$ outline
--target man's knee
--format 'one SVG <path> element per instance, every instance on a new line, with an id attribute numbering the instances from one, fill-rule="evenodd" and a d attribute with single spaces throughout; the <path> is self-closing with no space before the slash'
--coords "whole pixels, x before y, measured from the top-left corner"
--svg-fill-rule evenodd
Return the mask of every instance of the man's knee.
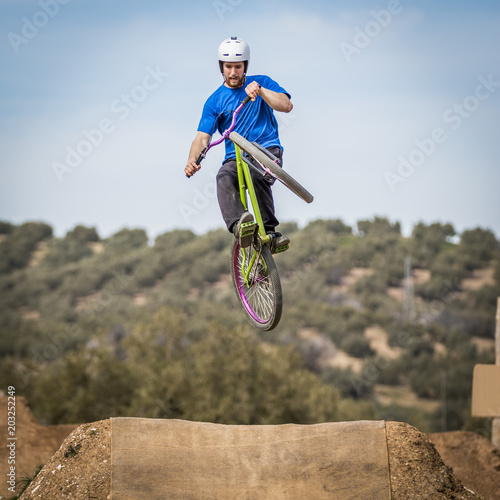
<path id="1" fill-rule="evenodd" d="M 237 175 L 236 177 L 229 171 L 224 170 L 220 169 L 216 177 L 217 188 L 223 190 L 232 188 L 237 187 Z"/>
<path id="2" fill-rule="evenodd" d="M 226 178 L 228 177 L 237 179 L 236 161 L 228 161 L 221 166 L 217 174 L 216 179 L 219 180 L 219 178 Z"/>

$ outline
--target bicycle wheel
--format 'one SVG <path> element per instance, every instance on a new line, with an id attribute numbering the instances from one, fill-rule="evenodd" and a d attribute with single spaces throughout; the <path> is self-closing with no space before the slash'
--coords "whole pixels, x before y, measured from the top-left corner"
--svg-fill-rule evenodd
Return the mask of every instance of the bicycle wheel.
<path id="1" fill-rule="evenodd" d="M 273 175 L 298 196 L 308 203 L 312 203 L 314 197 L 290 175 L 280 167 L 276 165 L 273 161 L 255 146 L 248 141 L 239 134 L 235 132 L 230 132 L 229 139 L 250 155 L 256 159 L 272 172 Z"/>
<path id="2" fill-rule="evenodd" d="M 271 330 L 277 326 L 280 320 L 282 311 L 282 293 L 279 275 L 270 250 L 266 245 L 262 245 L 260 249 L 252 246 L 246 248 L 244 253 L 236 239 L 231 248 L 231 273 L 233 282 L 239 301 L 252 325 L 259 329 L 266 331 Z M 254 263 L 247 279 L 244 278 L 253 253 L 257 254 Z"/>

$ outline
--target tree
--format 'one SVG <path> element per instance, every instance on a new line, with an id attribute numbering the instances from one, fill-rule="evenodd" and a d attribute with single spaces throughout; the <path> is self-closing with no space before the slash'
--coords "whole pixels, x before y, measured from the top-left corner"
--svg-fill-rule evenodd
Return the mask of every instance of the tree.
<path id="1" fill-rule="evenodd" d="M 100 240 L 99 236 L 95 228 L 96 227 L 89 228 L 82 225 L 76 225 L 75 228 L 67 233 L 65 239 L 77 242 L 82 244 L 90 242 L 96 242 Z"/>
<path id="2" fill-rule="evenodd" d="M 82 422 L 89 422 L 109 418 L 115 415 L 127 415 L 139 381 L 134 372 L 129 366 L 117 359 L 110 349 L 98 349 L 85 349 L 80 351 L 68 353 L 64 358 L 47 366 L 32 383 L 30 389 L 30 398 L 36 411 L 37 416 L 53 424 Z"/>
<path id="3" fill-rule="evenodd" d="M 340 347 L 350 355 L 357 358 L 363 358 L 373 356 L 375 353 L 371 347 L 368 339 L 362 334 L 354 333 L 355 334 L 350 334 L 342 340 Z"/>
<path id="4" fill-rule="evenodd" d="M 44 264 L 54 267 L 60 266 L 72 262 L 76 262 L 86 257 L 93 255 L 93 252 L 88 243 L 99 241 L 99 237 L 95 228 L 88 228 L 78 224 L 72 231 L 69 231 L 63 239 L 54 239 L 51 244 L 48 252 L 43 260 Z"/>
<path id="5" fill-rule="evenodd" d="M 12 224 L 6 221 L 0 221 L 0 235 L 6 235 L 11 233 L 15 228 L 16 227 Z"/>
<path id="6" fill-rule="evenodd" d="M 340 391 L 342 396 L 356 399 L 361 398 L 367 399 L 373 397 L 374 381 L 368 378 L 364 381 L 365 383 L 357 385 L 353 384 L 353 379 L 355 380 L 357 376 L 351 368 L 342 369 L 342 368 L 329 366 L 324 370 L 322 377 L 324 381 L 331 384 Z"/>
<path id="7" fill-rule="evenodd" d="M 215 322 L 206 328 L 199 339 L 187 334 L 186 328 L 190 321 L 180 310 L 163 308 L 150 322 L 140 325 L 131 337 L 123 341 L 128 355 L 127 362 L 142 382 L 134 404 L 137 410 L 162 418 L 177 418 L 231 424 L 253 424 L 312 423 L 336 420 L 341 417 L 361 418 L 369 413 L 366 407 L 346 407 L 344 413 L 338 413 L 340 400 L 338 391 L 304 368 L 303 358 L 292 347 L 264 344 L 245 329 L 228 329 Z"/>
<path id="8" fill-rule="evenodd" d="M 168 249 L 172 250 L 182 245 L 191 241 L 197 237 L 192 231 L 188 230 L 175 230 L 160 235 L 156 237 L 154 244 L 154 249 L 163 251 Z"/>
<path id="9" fill-rule="evenodd" d="M 0 274 L 26 267 L 31 259 L 32 253 L 36 248 L 38 243 L 44 240 L 51 238 L 53 233 L 52 227 L 44 223 L 38 222 L 27 222 L 11 230 L 6 239 L 0 242 Z"/>
<path id="10" fill-rule="evenodd" d="M 116 233 L 106 240 L 106 252 L 118 252 L 122 253 L 134 249 L 146 246 L 148 242 L 148 238 L 144 229 L 132 229 L 124 228 Z"/>
<path id="11" fill-rule="evenodd" d="M 422 267 L 428 267 L 433 258 L 444 248 L 446 243 L 450 241 L 451 237 L 455 236 L 455 230 L 450 223 L 443 224 L 439 223 L 434 223 L 429 225 L 419 222 L 413 229 L 411 239 L 411 251 L 412 255 L 416 261 L 417 266 Z"/>
<path id="12" fill-rule="evenodd" d="M 323 232 L 327 232 L 340 235 L 341 234 L 352 234 L 352 228 L 339 219 L 327 220 L 319 219 L 309 223 L 305 229 L 307 231 L 311 230 L 314 232 L 318 230 Z"/>
<path id="13" fill-rule="evenodd" d="M 386 233 L 394 233 L 400 236 L 401 232 L 401 226 L 399 222 L 396 222 L 393 224 L 386 218 L 376 216 L 371 220 L 361 220 L 357 222 L 358 230 L 362 236 L 378 234 L 378 235 Z"/>
<path id="14" fill-rule="evenodd" d="M 478 227 L 471 230 L 467 230 L 462 233 L 460 239 L 459 248 L 468 258 L 468 268 L 471 269 L 484 267 L 488 265 L 496 253 L 498 256 L 499 244 L 492 230 L 486 230 Z"/>
<path id="15" fill-rule="evenodd" d="M 304 369 L 301 356 L 290 348 L 266 347 L 251 336 L 239 332 L 226 330 L 219 325 L 213 324 L 200 340 L 182 349 L 176 340 L 173 345 L 177 346 L 175 352 L 161 349 L 165 353 L 160 367 L 145 378 L 155 377 L 157 382 L 146 384 L 152 394 L 142 394 L 148 401 L 150 397 L 155 397 L 157 410 L 164 407 L 159 416 L 173 416 L 179 418 L 230 424 L 256 424 L 311 423 L 335 420 L 339 395 L 333 387 L 323 384 L 317 376 Z"/>

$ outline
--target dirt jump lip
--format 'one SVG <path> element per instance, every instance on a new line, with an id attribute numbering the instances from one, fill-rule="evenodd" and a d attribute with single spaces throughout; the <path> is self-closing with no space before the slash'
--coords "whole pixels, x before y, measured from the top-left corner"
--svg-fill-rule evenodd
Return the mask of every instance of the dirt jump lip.
<path id="1" fill-rule="evenodd" d="M 191 498 L 212 498 L 225 499 L 240 498 L 327 499 L 336 498 L 349 499 L 370 498 L 374 500 L 390 499 L 389 469 L 384 421 L 366 421 L 327 423 L 310 425 L 265 425 L 253 426 L 200 423 L 177 420 L 130 418 L 112 418 L 112 499 Z"/>

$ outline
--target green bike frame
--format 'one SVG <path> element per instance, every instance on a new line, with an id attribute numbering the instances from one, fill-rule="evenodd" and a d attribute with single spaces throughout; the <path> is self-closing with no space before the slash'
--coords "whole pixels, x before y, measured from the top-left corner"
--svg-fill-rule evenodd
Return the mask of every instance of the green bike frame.
<path id="1" fill-rule="evenodd" d="M 239 188 L 241 201 L 246 212 L 248 208 L 247 198 L 246 194 L 247 190 L 249 195 L 251 204 L 254 212 L 254 218 L 258 226 L 259 237 L 262 243 L 267 244 L 270 240 L 270 236 L 266 234 L 254 187 L 249 166 L 242 160 L 240 147 L 236 144 L 234 144 L 235 148 L 236 156 L 237 171 L 239 183 Z"/>
<path id="2" fill-rule="evenodd" d="M 255 221 L 258 225 L 259 238 L 262 244 L 267 244 L 270 240 L 270 236 L 266 234 L 259 205 L 257 199 L 253 182 L 252 180 L 249 166 L 242 159 L 240 147 L 235 143 L 236 162 L 239 187 L 241 201 L 245 211 L 248 211 L 247 190 L 254 213 L 254 217 Z M 248 283 L 250 274 L 257 256 L 257 252 L 252 252 L 252 256 L 245 272 L 244 280 Z M 246 250 L 242 249 L 246 259 L 248 256 Z"/>

